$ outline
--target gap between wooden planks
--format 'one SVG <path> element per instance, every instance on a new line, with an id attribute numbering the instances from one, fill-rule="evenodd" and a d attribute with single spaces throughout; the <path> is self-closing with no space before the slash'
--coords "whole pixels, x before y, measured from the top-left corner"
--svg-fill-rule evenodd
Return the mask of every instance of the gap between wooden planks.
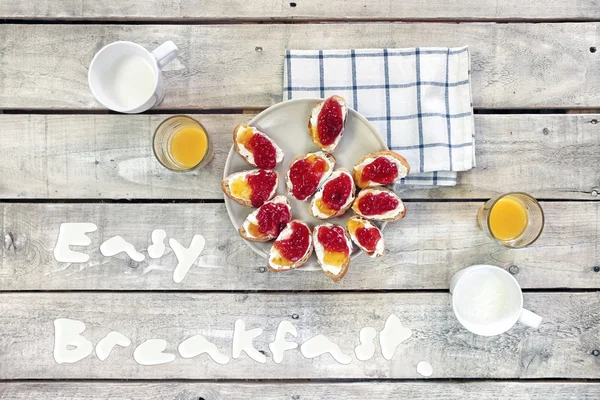
<path id="1" fill-rule="evenodd" d="M 220 185 L 226 158 L 232 144 L 231 132 L 237 124 L 249 122 L 253 114 L 191 114 L 207 128 L 215 147 L 215 158 L 205 169 L 190 173 L 174 173 L 163 168 L 154 158 L 151 147 L 152 135 L 157 125 L 169 115 L 7 115 L 0 115 L 0 127 L 3 139 L 0 143 L 0 153 L 12 155 L 0 159 L 0 197 L 14 199 L 223 199 Z M 406 199 L 484 199 L 506 191 L 526 191 L 540 199 L 600 200 L 600 142 L 598 138 L 600 133 L 599 114 L 571 115 L 520 114 L 492 115 L 475 115 L 477 167 L 469 172 L 460 172 L 457 187 L 427 188 L 410 187 L 402 190 L 401 196 Z"/>
<path id="2" fill-rule="evenodd" d="M 476 225 L 476 215 L 481 202 L 407 202 L 407 215 L 403 220 L 389 224 L 384 233 L 388 251 L 381 259 L 373 260 L 363 255 L 353 261 L 345 278 L 338 284 L 333 283 L 320 271 L 296 270 L 278 274 L 266 271 L 266 260 L 255 254 L 239 236 L 231 224 L 223 204 L 0 204 L 0 228 L 4 242 L 0 249 L 0 290 L 10 291 L 35 290 L 146 290 L 241 291 L 264 290 L 268 291 L 323 290 L 400 290 L 447 289 L 451 277 L 459 270 L 472 264 L 493 264 L 511 270 L 524 288 L 550 289 L 555 288 L 600 289 L 600 272 L 594 272 L 599 260 L 600 222 L 597 217 L 600 212 L 600 202 L 542 202 L 546 217 L 546 225 L 540 239 L 533 245 L 524 249 L 509 249 L 489 239 Z M 98 249 L 102 242 L 116 235 L 121 236 L 146 256 L 153 229 L 160 229 L 187 247 L 195 233 L 206 237 L 206 247 L 181 284 L 175 284 L 171 278 L 177 261 L 170 249 L 158 260 L 148 259 L 139 263 L 131 260 L 124 254 L 111 257 L 103 257 Z M 74 248 L 90 256 L 88 263 L 58 263 L 52 256 L 62 222 L 93 222 L 99 230 L 89 234 L 91 246 Z"/>
<path id="3" fill-rule="evenodd" d="M 507 334 L 488 338 L 475 336 L 460 326 L 451 311 L 449 294 L 439 293 L 383 294 L 265 294 L 63 293 L 7 294 L 0 294 L 0 335 L 3 339 L 0 354 L 0 379 L 320 379 L 393 379 L 420 378 L 415 367 L 419 361 L 426 360 L 433 366 L 433 378 L 500 378 L 504 379 L 551 378 L 600 379 L 600 372 L 593 352 L 598 346 L 600 293 L 529 293 L 524 295 L 524 306 L 543 316 L 545 320 L 538 331 L 518 324 Z M 359 344 L 359 330 L 369 325 L 380 331 L 390 314 L 396 315 L 414 334 L 399 345 L 391 362 L 382 357 L 378 345 L 374 357 L 367 361 L 354 360 L 346 365 L 339 364 L 328 355 L 312 359 L 305 359 L 297 349 L 285 352 L 282 364 L 273 363 L 268 345 L 273 340 L 279 321 L 290 320 L 297 329 L 297 337 L 287 339 L 301 343 L 320 333 L 338 344 L 343 352 L 354 357 L 354 347 Z M 116 348 L 104 362 L 92 354 L 75 363 L 57 365 L 53 357 L 54 339 L 54 321 L 57 317 L 82 321 L 87 328 L 82 335 L 94 345 L 111 330 L 116 330 L 131 339 L 132 345 L 126 348 Z M 192 335 L 201 334 L 216 345 L 222 353 L 231 355 L 233 327 L 236 319 L 243 319 L 247 329 L 262 328 L 265 332 L 254 340 L 255 349 L 265 351 L 267 362 L 260 365 L 245 354 L 223 366 L 213 362 L 205 355 L 186 360 L 177 355 L 177 346 Z M 175 361 L 156 367 L 142 367 L 131 357 L 136 346 L 152 338 L 167 340 L 166 352 L 176 354 Z"/>
<path id="4" fill-rule="evenodd" d="M 88 2 L 84 0 L 65 0 L 58 2 L 50 0 L 39 0 L 33 3 L 16 0 L 4 0 L 0 5 L 0 18 L 40 20 L 44 22 L 48 20 L 96 20 L 107 22 L 112 20 L 139 21 L 210 21 L 217 20 L 246 21 L 345 20 L 366 19 L 437 20 L 441 19 L 456 20 L 503 20 L 516 21 L 524 19 L 547 20 L 567 20 L 571 19 L 584 20 L 600 18 L 600 13 L 593 3 L 586 1 L 570 3 L 559 0 L 533 1 L 506 0 L 501 2 L 490 0 L 450 0 L 442 2 L 430 1 L 418 1 L 400 2 L 392 0 L 363 1 L 357 0 L 336 0 L 324 2 L 320 0 L 258 0 L 250 2 L 236 2 L 234 6 L 226 2 L 203 0 L 198 1 L 186 0 L 177 1 L 151 0 L 140 3 L 134 0 L 106 0 L 102 2 Z"/>
<path id="5" fill-rule="evenodd" d="M 262 108 L 277 103 L 282 100 L 283 60 L 285 49 L 377 48 L 386 47 L 471 46 L 474 107 L 490 108 L 591 108 L 599 105 L 595 84 L 600 78 L 600 72 L 596 66 L 600 53 L 589 51 L 599 42 L 598 23 L 551 23 L 529 24 L 352 23 L 348 24 L 253 24 L 231 25 L 152 25 L 10 24 L 0 25 L 0 69 L 3 74 L 0 89 L 0 109 L 81 109 L 100 108 L 87 86 L 87 70 L 93 56 L 102 46 L 117 40 L 132 40 L 152 50 L 165 40 L 173 40 L 181 50 L 179 57 L 165 68 L 167 94 L 161 108 L 170 109 Z"/>
<path id="6" fill-rule="evenodd" d="M 246 400 L 250 399 L 271 400 L 289 399 L 295 400 L 396 400 L 403 398 L 418 400 L 445 399 L 478 400 L 489 398 L 500 400 L 554 400 L 562 399 L 597 400 L 600 396 L 600 385 L 595 382 L 502 382 L 495 381 L 471 382 L 416 382 L 412 381 L 394 382 L 369 381 L 357 382 L 330 382 L 324 383 L 302 382 L 246 382 L 202 383 L 163 381 L 125 382 L 90 381 L 86 382 L 47 382 L 7 382 L 0 385 L 0 398 L 19 400 L 29 400 L 35 398 L 68 398 L 74 400 L 106 400 L 121 397 L 133 400 L 165 399 L 169 398 L 197 400 Z"/>

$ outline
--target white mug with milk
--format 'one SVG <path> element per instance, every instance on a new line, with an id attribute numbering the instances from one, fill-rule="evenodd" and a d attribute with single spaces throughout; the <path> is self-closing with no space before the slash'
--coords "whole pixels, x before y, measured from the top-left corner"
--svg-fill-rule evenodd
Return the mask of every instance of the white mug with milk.
<path id="1" fill-rule="evenodd" d="M 167 41 L 151 52 L 136 43 L 124 41 L 118 41 L 103 47 L 94 57 L 89 68 L 88 79 L 89 86 L 96 99 L 103 105 L 112 110 L 124 113 L 137 113 L 145 111 L 159 104 L 164 98 L 164 84 L 161 70 L 178 55 L 178 49 L 172 41 Z"/>
<path id="2" fill-rule="evenodd" d="M 536 329 L 541 325 L 542 318 L 536 314 L 523 308 L 523 297 L 521 287 L 513 276 L 502 268 L 488 265 L 476 265 L 464 269 L 455 274 L 451 281 L 450 288 L 453 310 L 458 321 L 467 329 L 476 334 L 484 336 L 492 336 L 502 334 L 514 326 L 517 321 Z"/>

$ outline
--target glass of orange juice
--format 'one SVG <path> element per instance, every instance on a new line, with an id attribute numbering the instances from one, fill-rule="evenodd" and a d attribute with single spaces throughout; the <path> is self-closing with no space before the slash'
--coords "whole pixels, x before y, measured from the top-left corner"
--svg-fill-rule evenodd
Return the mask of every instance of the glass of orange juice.
<path id="1" fill-rule="evenodd" d="M 176 171 L 187 171 L 201 168 L 207 164 L 212 160 L 213 154 L 212 144 L 209 137 L 204 128 L 198 121 L 186 116 L 181 115 L 171 117 L 162 122 L 155 131 L 153 141 L 153 148 L 155 156 L 162 165 L 167 168 Z"/>
<path id="2" fill-rule="evenodd" d="M 537 240 L 542 232 L 544 224 L 544 213 L 538 201 L 526 193 L 514 192 L 498 196 L 487 201 L 479 210 L 477 219 L 479 227 L 488 233 L 489 236 L 508 247 L 516 248 L 528 246 Z"/>

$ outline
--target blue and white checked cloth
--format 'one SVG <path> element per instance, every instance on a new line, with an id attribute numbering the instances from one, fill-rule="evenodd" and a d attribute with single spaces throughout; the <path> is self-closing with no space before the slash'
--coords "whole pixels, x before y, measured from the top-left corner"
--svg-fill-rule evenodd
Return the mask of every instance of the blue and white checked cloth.
<path id="1" fill-rule="evenodd" d="M 455 48 L 358 49 L 348 50 L 290 50 L 286 52 L 284 71 L 284 99 L 311 98 L 325 98 L 335 94 L 345 98 L 349 106 L 363 115 L 377 128 L 390 148 L 406 158 L 411 166 L 411 174 L 399 184 L 454 186 L 457 180 L 456 171 L 466 171 L 475 166 L 474 143 L 474 130 L 470 78 L 470 57 L 467 47 Z"/>

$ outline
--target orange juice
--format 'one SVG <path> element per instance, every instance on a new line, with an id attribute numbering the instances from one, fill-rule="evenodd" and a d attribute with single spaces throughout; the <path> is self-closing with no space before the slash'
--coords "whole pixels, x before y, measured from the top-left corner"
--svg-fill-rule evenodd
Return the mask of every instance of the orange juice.
<path id="1" fill-rule="evenodd" d="M 208 147 L 208 143 L 207 136 L 204 130 L 199 127 L 184 127 L 173 135 L 170 144 L 170 152 L 173 159 L 185 169 L 192 168 L 199 164 L 206 154 Z"/>
<path id="2" fill-rule="evenodd" d="M 508 241 L 517 239 L 524 233 L 528 225 L 529 217 L 526 206 L 518 199 L 510 196 L 506 196 L 498 200 L 493 206 L 490 212 L 489 221 L 489 228 L 494 237 L 502 241 Z"/>
<path id="3" fill-rule="evenodd" d="M 181 115 L 168 118 L 161 123 L 156 129 L 153 140 L 153 147 L 154 153 L 158 161 L 166 168 L 176 171 L 188 171 L 202 168 L 210 162 L 214 154 L 210 138 L 201 124 L 197 121 L 189 117 Z"/>

